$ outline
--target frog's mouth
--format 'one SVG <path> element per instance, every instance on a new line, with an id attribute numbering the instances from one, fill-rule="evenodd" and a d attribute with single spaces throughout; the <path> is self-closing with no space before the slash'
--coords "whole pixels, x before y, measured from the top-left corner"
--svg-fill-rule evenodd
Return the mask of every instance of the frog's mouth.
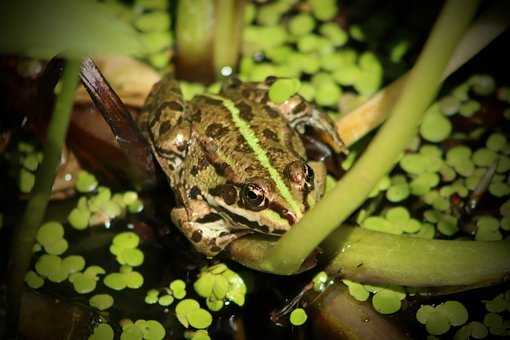
<path id="1" fill-rule="evenodd" d="M 213 208 L 232 229 L 248 229 L 268 235 L 281 235 L 290 229 L 291 225 L 287 219 L 283 218 L 276 212 L 270 209 L 266 209 L 258 212 L 252 212 L 239 208 L 235 211 L 231 206 L 226 207 L 222 206 L 221 202 L 215 202 Z M 248 218 L 253 216 L 253 219 Z"/>

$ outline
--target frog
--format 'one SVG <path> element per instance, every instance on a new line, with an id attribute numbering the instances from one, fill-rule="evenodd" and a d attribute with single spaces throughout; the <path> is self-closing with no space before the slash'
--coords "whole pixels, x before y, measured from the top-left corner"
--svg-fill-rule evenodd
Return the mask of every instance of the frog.
<path id="1" fill-rule="evenodd" d="M 175 195 L 176 205 L 170 212 L 171 220 L 191 242 L 197 251 L 209 257 L 216 256 L 235 240 L 249 234 L 258 233 L 278 238 L 292 228 L 324 195 L 327 172 L 322 156 L 313 156 L 307 150 L 306 141 L 312 135 L 336 155 L 345 154 L 347 150 L 336 130 L 332 119 L 298 94 L 294 94 L 282 103 L 273 103 L 269 97 L 269 88 L 278 78 L 268 77 L 264 82 L 246 82 L 233 78 L 223 84 L 218 94 L 203 94 L 194 96 L 191 100 L 184 100 L 179 84 L 172 75 L 165 75 L 152 89 L 146 101 L 138 123 Z"/>

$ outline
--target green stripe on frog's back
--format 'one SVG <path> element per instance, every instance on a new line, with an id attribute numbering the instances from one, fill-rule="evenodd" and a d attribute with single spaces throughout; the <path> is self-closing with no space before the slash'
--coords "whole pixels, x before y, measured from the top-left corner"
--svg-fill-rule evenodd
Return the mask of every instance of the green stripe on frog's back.
<path id="1" fill-rule="evenodd" d="M 288 203 L 293 212 L 298 215 L 300 214 L 300 204 L 295 200 L 286 184 L 278 172 L 273 166 L 265 150 L 260 146 L 260 142 L 254 131 L 246 121 L 241 118 L 239 109 L 236 106 L 231 100 L 220 96 L 207 94 L 207 96 L 214 99 L 222 101 L 224 106 L 231 113 L 232 120 L 242 136 L 249 146 L 253 151 L 255 156 L 259 162 L 268 172 L 271 178 L 274 182 L 284 200 Z"/>

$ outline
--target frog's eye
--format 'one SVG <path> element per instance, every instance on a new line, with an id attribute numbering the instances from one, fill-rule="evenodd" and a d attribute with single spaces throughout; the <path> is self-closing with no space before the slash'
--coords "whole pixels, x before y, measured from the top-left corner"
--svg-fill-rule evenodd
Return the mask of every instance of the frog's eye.
<path id="1" fill-rule="evenodd" d="M 306 164 L 305 164 L 303 169 L 305 181 L 306 184 L 309 189 L 313 189 L 314 185 L 314 172 L 310 165 Z"/>
<path id="2" fill-rule="evenodd" d="M 262 187 L 254 183 L 250 183 L 244 185 L 241 192 L 241 198 L 244 204 L 248 209 L 256 211 L 262 210 L 266 208 L 267 204 L 267 200 L 265 196 L 265 193 Z"/>

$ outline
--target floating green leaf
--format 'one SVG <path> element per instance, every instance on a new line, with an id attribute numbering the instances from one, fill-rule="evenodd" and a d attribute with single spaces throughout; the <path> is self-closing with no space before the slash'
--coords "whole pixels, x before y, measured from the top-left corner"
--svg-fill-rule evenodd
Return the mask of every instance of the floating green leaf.
<path id="1" fill-rule="evenodd" d="M 89 303 L 91 306 L 96 308 L 100 310 L 104 310 L 108 309 L 113 305 L 114 301 L 113 297 L 111 295 L 107 294 L 96 294 L 89 299 Z"/>
<path id="2" fill-rule="evenodd" d="M 296 308 L 291 312 L 289 320 L 290 320 L 291 324 L 295 326 L 299 326 L 303 325 L 306 321 L 307 319 L 307 315 L 304 309 L 300 308 Z"/>

